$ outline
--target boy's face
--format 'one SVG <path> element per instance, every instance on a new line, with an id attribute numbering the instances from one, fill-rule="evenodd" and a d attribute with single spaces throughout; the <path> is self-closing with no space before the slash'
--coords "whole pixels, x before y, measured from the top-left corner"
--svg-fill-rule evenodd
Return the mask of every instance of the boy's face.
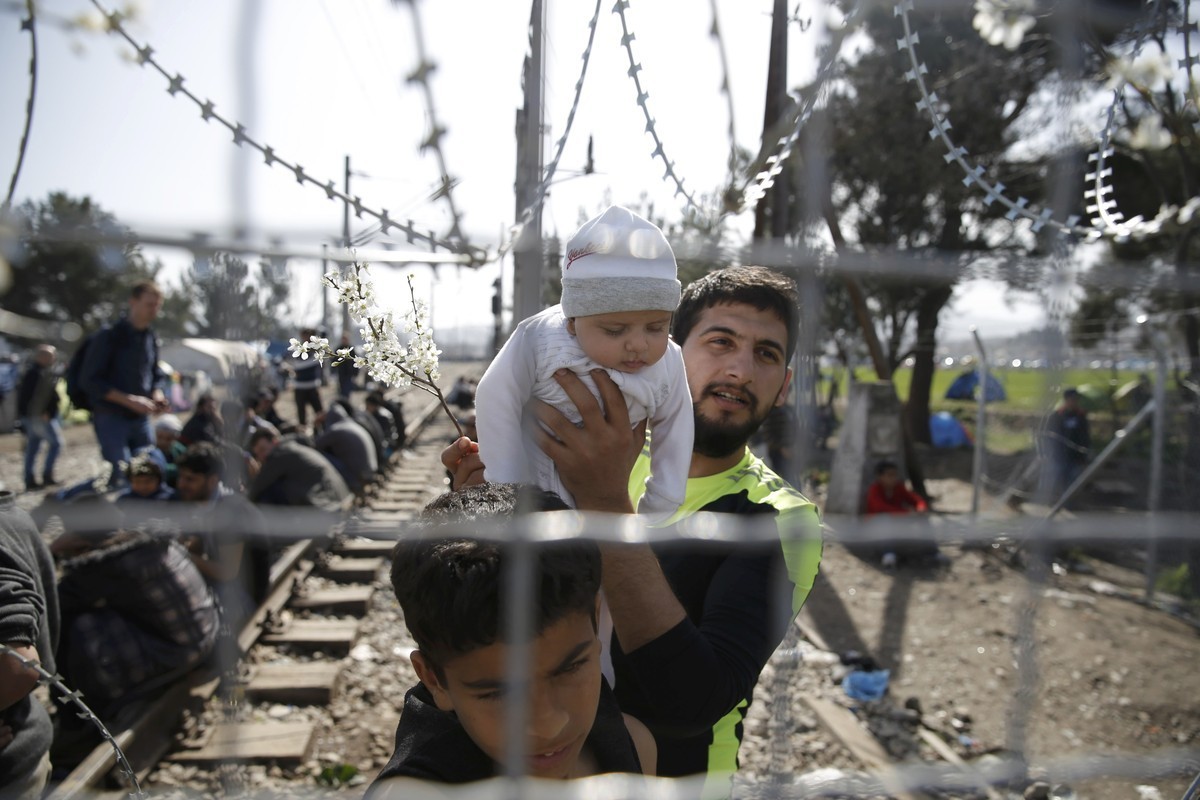
<path id="1" fill-rule="evenodd" d="M 133 493 L 143 497 L 151 497 L 159 488 L 161 481 L 158 476 L 150 474 L 140 474 L 130 477 L 130 487 Z"/>
<path id="2" fill-rule="evenodd" d="M 591 730 L 597 713 L 601 683 L 600 644 L 591 613 L 573 612 L 546 628 L 533 642 L 528 686 L 529 704 L 527 711 L 527 773 L 533 777 L 564 779 L 574 776 L 586 738 Z M 505 745 L 505 664 L 508 645 L 496 643 L 457 657 L 442 666 L 444 681 L 439 681 L 430 664 L 419 651 L 412 653 L 412 663 L 442 711 L 453 711 L 473 742 L 498 764 L 503 762 Z"/>
<path id="3" fill-rule="evenodd" d="M 168 452 L 172 445 L 176 441 L 176 437 L 174 433 L 165 429 L 156 429 L 156 444 L 159 449 Z"/>
<path id="4" fill-rule="evenodd" d="M 890 490 L 896 486 L 899 482 L 899 471 L 894 468 L 889 468 L 880 473 L 879 478 L 880 484 L 885 488 Z"/>
<path id="5" fill-rule="evenodd" d="M 671 312 L 656 310 L 646 310 L 576 317 L 568 321 L 568 329 L 587 356 L 606 368 L 628 373 L 637 373 L 660 360 L 666 352 L 671 318 Z"/>

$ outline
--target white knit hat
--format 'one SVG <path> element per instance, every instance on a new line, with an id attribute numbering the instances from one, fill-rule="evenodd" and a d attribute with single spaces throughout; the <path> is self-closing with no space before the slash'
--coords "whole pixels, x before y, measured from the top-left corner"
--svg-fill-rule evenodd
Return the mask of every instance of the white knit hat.
<path id="1" fill-rule="evenodd" d="M 680 301 L 681 285 L 677 278 L 677 265 L 671 248 L 661 230 L 649 221 L 620 206 L 611 206 L 598 216 L 586 222 L 569 240 L 562 264 L 562 310 L 567 318 L 627 311 L 652 310 L 675 311 Z"/>

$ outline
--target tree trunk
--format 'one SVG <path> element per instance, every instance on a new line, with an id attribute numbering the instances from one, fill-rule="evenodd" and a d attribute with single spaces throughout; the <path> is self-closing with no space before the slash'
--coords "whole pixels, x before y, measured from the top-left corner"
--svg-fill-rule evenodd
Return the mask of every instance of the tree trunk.
<path id="1" fill-rule="evenodd" d="M 905 406 L 907 425 L 914 441 L 927 444 L 931 443 L 929 415 L 931 388 L 935 365 L 936 331 L 939 313 L 952 295 L 952 287 L 946 286 L 930 289 L 921 300 L 917 313 L 916 343 L 913 350 L 914 363 L 908 399 Z"/>

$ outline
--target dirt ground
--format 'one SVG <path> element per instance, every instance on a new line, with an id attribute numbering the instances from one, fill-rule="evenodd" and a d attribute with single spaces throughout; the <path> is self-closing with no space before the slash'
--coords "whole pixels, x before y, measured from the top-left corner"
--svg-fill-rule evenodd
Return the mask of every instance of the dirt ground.
<path id="1" fill-rule="evenodd" d="M 826 546 L 820 577 L 801 617 L 835 653 L 854 650 L 871 655 L 891 673 L 889 703 L 899 709 L 911 697 L 948 732 L 964 735 L 956 750 L 969 759 L 1008 747 L 1022 707 L 1027 709 L 1026 757 L 1050 784 L 1066 783 L 1082 798 L 1135 798 L 1154 795 L 1151 786 L 1167 798 L 1179 797 L 1200 768 L 1200 630 L 1197 619 L 1136 603 L 1144 588 L 1141 550 L 1077 549 L 1047 572 L 1040 599 L 1034 596 L 1028 560 L 1001 546 L 943 547 L 950 563 L 945 567 L 885 569 L 833 542 Z M 963 519 L 971 506 L 971 452 L 967 451 L 928 452 L 924 461 L 929 487 L 938 513 Z M 1143 757 L 1162 748 L 1179 767 L 1179 775 L 1128 780 L 1106 773 L 1119 767 L 1117 755 Z M 1029 524 L 1040 509 L 1030 506 L 1021 513 L 985 495 L 981 518 L 1006 521 L 1016 532 Z M 1034 648 L 1023 657 L 1019 635 L 1023 620 L 1030 621 Z M 1121 508 L 1105 508 L 1101 498 L 1089 497 L 1083 503 L 1091 513 L 1118 513 Z"/>
<path id="2" fill-rule="evenodd" d="M 952 734 L 962 734 L 954 749 L 970 760 L 1004 750 L 1010 743 L 1015 711 L 1028 707 L 1026 755 L 1034 770 L 1052 784 L 1068 783 L 1077 797 L 1110 800 L 1181 796 L 1200 764 L 1200 638 L 1196 622 L 1122 596 L 1140 596 L 1143 585 L 1139 551 L 1076 552 L 1071 568 L 1051 570 L 1029 618 L 1030 572 L 1006 547 L 944 547 L 950 562 L 944 567 L 886 570 L 831 541 L 826 546 L 820 577 L 800 620 L 834 654 L 854 650 L 869 654 L 891 671 L 890 692 L 882 703 L 898 708 L 914 697 L 927 719 Z M 938 513 L 961 519 L 971 509 L 970 450 L 930 454 L 925 463 Z M 100 461 L 90 425 L 69 428 L 59 477 L 68 481 L 84 478 Z M 844 762 L 845 755 L 816 730 L 805 734 L 811 746 L 791 753 L 794 775 Z M 392 720 L 390 709 L 360 755 L 351 744 L 341 757 L 377 766 L 385 759 Z M 0 435 L 0 482 L 19 490 L 21 436 Z M 1149 753 L 1169 753 L 1170 776 L 1128 778 L 1107 774 L 1127 764 L 1116 756 L 1135 756 L 1134 767 L 1146 768 Z M 839 696 L 832 665 L 803 663 L 796 668 L 803 673 L 805 693 L 812 685 Z M 985 496 L 984 518 L 1005 520 L 1017 530 L 1033 518 Z M 884 742 L 899 759 L 925 752 L 905 744 L 903 735 L 884 735 Z M 1022 661 L 1019 635 L 1022 619 L 1031 619 L 1034 647 Z M 748 738 L 743 760 L 753 768 L 763 744 Z M 798 706 L 785 713 L 796 730 L 812 725 Z M 367 683 L 392 686 L 398 676 L 389 669 L 387 682 L 378 675 Z M 38 494 L 22 494 L 18 502 L 27 509 L 39 501 Z M 761 709 L 769 699 L 765 680 L 756 703 Z"/>

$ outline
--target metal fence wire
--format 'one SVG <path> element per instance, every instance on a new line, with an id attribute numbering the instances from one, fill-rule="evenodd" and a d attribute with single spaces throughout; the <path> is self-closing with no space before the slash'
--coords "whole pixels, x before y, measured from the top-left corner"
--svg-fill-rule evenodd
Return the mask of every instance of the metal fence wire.
<path id="1" fill-rule="evenodd" d="M 441 120 L 463 98 L 442 92 L 433 59 L 460 56 L 428 52 L 419 0 L 393 3 L 410 14 L 417 60 L 405 89 L 421 94 L 437 186 L 414 219 L 392 217 L 380 198 L 355 195 L 345 186 L 302 167 L 309 154 L 277 152 L 255 128 L 254 55 L 261 22 L 247 11 L 239 38 L 240 97 L 210 99 L 121 12 L 92 0 L 104 35 L 132 47 L 133 61 L 167 89 L 162 102 L 187 103 L 242 151 L 229 179 L 229 207 L 248 214 L 247 170 L 289 170 L 299 192 L 320 193 L 344 208 L 347 234 L 324 255 L 339 264 L 365 258 L 347 245 L 376 246 L 379 263 L 447 263 L 478 270 L 504 265 L 527 229 L 541 231 L 541 214 L 580 104 L 594 49 L 618 49 L 652 149 L 646 159 L 647 183 L 663 180 L 679 203 L 666 225 L 683 275 L 739 263 L 771 266 L 795 278 L 801 294 L 788 479 L 823 509 L 824 562 L 813 593 L 763 670 L 746 720 L 741 769 L 715 790 L 746 798 L 839 797 L 1198 797 L 1200 784 L 1200 672 L 1195 668 L 1200 555 L 1200 118 L 1198 6 L 1195 1 L 1138 3 L 914 0 L 772 5 L 786 26 L 818 31 L 819 52 L 811 81 L 778 92 L 761 141 L 748 151 L 735 137 L 728 71 L 750 55 L 731 48 L 716 15 L 744 10 L 711 3 L 724 92 L 721 106 L 699 112 L 691 124 L 729 130 L 730 145 L 708 158 L 730 164 L 729 184 L 706 192 L 689 178 L 646 87 L 671 83 L 639 59 L 656 45 L 636 38 L 639 2 L 617 0 L 610 19 L 584 8 L 583 58 L 563 133 L 548 167 L 540 159 L 546 125 L 537 128 L 536 167 L 517 182 L 531 204 L 495 221 L 499 241 L 471 241 Z M 0 269 L 17 276 L 33 245 L 174 247 L 205 258 L 217 250 L 302 265 L 321 257 L 309 231 L 206 230 L 185 218 L 157 231 L 70 226 L 31 230 L 21 221 L 19 184 L 39 135 L 34 116 L 41 28 L 79 25 L 48 4 L 0 4 L 0 25 L 20 24 L 31 46 L 24 127 L 0 223 Z M 508 523 L 426 529 L 399 522 L 374 538 L 459 535 L 503 541 L 509 578 L 501 605 L 508 639 L 528 642 L 536 614 L 530 577 L 539 544 L 582 537 L 609 546 L 637 543 L 751 547 L 795 534 L 766 519 L 701 513 L 668 527 L 649 527 L 638 517 L 553 512 Z M 973 439 L 950 454 L 912 440 L 913 417 L 896 405 L 854 417 L 850 410 L 884 374 L 923 367 L 976 375 L 978 387 L 952 414 Z M 519 753 L 495 780 L 459 787 L 396 784 L 394 797 L 695 798 L 713 793 L 712 781 L 608 774 L 552 786 L 526 778 Z M 981 328 L 962 346 L 937 341 L 937 321 L 961 281 L 1000 282 L 1038 297 L 1046 312 L 1038 335 L 1003 343 Z M 828 507 L 836 485 L 864 488 L 874 461 L 886 456 L 940 499 L 929 517 L 872 518 Z M 1085 373 L 1093 382 L 1089 463 L 1063 484 L 1045 480 L 1055 439 L 1045 420 L 1065 389 Z M 0 331 L 13 342 L 54 341 L 70 349 L 82 323 L 48 307 L 13 307 L 0 295 Z M 264 507 L 273 550 L 330 534 L 329 517 Z M 119 744 L 73 688 L 0 642 L 0 654 L 37 670 L 64 713 L 79 713 L 120 754 Z M 837 684 L 864 656 L 891 670 L 891 691 L 880 700 L 854 699 Z M 528 647 L 511 647 L 505 708 L 510 742 L 523 730 Z M 186 534 L 193 520 L 153 510 L 127 518 L 127 526 Z M 952 563 L 909 568 L 886 560 L 896 543 L 945 554 Z M 548 285 L 559 267 L 539 257 L 549 246 L 513 265 L 516 280 Z M 121 754 L 118 769 L 131 796 L 176 791 L 137 774 Z M 996 665 L 990 677 L 955 675 L 975 646 Z M 229 720 L 253 713 L 243 697 L 227 691 L 215 706 Z M 1091 680 L 1090 708 L 1065 708 L 1054 699 Z M 940 717 L 901 696 L 917 684 L 936 694 Z M 962 708 L 973 691 L 1004 718 L 974 719 Z M 1103 719 L 1105 730 L 1136 729 L 1119 747 L 1088 732 Z M 232 763 L 222 792 L 253 797 Z M 929 614 L 916 634 L 905 625 L 947 598 L 955 613 Z M 286 790 L 296 796 L 343 794 L 312 782 Z M 929 180 L 918 201 L 900 199 L 901 185 Z M 988 404 L 992 379 L 1008 389 L 1011 402 Z M 226 649 L 218 672 L 236 676 L 239 661 Z M 351 238 L 350 213 L 371 227 Z M 533 42 L 576 53 L 577 42 Z M 1169 637 L 1146 639 L 1150 625 L 1170 630 Z M 1087 612 L 1087 626 L 1058 611 Z M 539 75 L 525 75 L 526 103 Z M 69 504 L 55 512 L 73 526 Z M 535 30 L 543 3 L 533 0 Z"/>

